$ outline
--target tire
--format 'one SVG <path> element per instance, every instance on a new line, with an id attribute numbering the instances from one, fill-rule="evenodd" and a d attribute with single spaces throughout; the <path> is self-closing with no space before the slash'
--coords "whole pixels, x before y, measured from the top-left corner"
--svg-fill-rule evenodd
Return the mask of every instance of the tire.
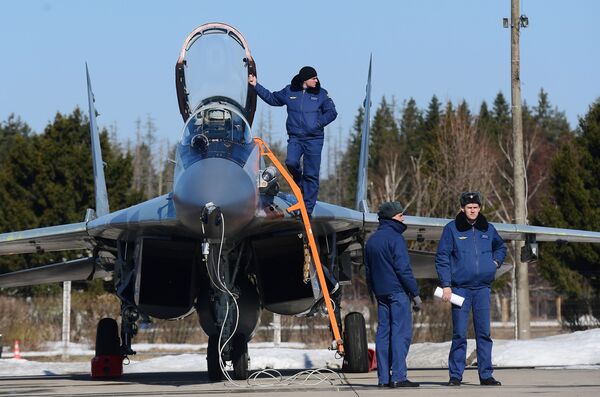
<path id="1" fill-rule="evenodd" d="M 242 334 L 235 334 L 232 340 L 233 344 L 232 359 L 234 371 L 234 380 L 246 380 L 248 377 L 248 369 L 249 363 L 248 346 L 246 337 Z"/>
<path id="2" fill-rule="evenodd" d="M 217 382 L 223 380 L 223 373 L 222 373 L 219 361 L 220 358 L 218 341 L 219 343 L 219 335 L 209 336 L 207 351 L 207 367 L 209 380 L 213 382 Z"/>
<path id="3" fill-rule="evenodd" d="M 111 318 L 103 318 L 98 323 L 97 328 L 95 348 L 95 356 L 103 356 L 108 355 L 117 356 L 121 355 L 120 350 L 120 340 L 117 322 Z"/>
<path id="4" fill-rule="evenodd" d="M 345 352 L 342 371 L 352 373 L 367 373 L 369 369 L 368 350 L 366 329 L 364 317 L 360 312 L 353 312 L 346 315 L 344 322 L 344 342 Z"/>

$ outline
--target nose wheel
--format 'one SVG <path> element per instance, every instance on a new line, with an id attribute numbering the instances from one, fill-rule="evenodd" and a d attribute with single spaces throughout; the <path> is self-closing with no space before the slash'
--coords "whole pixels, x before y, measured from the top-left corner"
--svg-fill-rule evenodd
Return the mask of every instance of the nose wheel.
<path id="1" fill-rule="evenodd" d="M 249 361 L 248 346 L 247 341 L 245 336 L 240 334 L 236 334 L 233 339 L 232 352 L 232 359 L 234 371 L 234 379 L 239 380 L 246 380 L 248 377 Z"/>
<path id="2" fill-rule="evenodd" d="M 218 343 L 219 339 L 218 335 L 209 336 L 207 351 L 207 362 L 208 376 L 210 381 L 215 382 L 221 381 L 223 378 L 223 373 L 222 373 L 219 361 L 219 345 Z"/>
<path id="3" fill-rule="evenodd" d="M 233 380 L 244 380 L 248 379 L 249 362 L 248 345 L 246 336 L 241 334 L 235 334 L 228 346 L 223 349 L 223 361 L 231 361 L 233 365 Z M 209 336 L 207 351 L 207 362 L 208 376 L 210 381 L 215 382 L 222 381 L 225 377 L 220 367 L 219 342 L 219 335 Z"/>

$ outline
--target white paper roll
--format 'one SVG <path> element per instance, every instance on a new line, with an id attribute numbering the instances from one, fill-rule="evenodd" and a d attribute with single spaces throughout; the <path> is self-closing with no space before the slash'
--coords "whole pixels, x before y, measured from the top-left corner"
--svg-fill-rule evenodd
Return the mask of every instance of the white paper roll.
<path id="1" fill-rule="evenodd" d="M 450 302 L 455 305 L 462 307 L 465 298 L 456 294 L 452 293 L 451 296 Z M 441 300 L 443 293 L 443 292 L 442 288 L 436 286 L 436 290 L 434 292 L 434 296 L 440 298 Z"/>

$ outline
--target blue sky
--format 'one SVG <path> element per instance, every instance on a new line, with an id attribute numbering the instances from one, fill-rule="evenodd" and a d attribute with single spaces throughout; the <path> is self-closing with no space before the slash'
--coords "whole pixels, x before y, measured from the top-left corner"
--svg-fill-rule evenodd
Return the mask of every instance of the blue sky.
<path id="1" fill-rule="evenodd" d="M 369 54 L 373 54 L 373 99 L 377 105 L 383 95 L 401 101 L 413 96 L 420 108 L 425 108 L 434 93 L 441 101 L 465 99 L 476 112 L 482 100 L 491 102 L 500 89 L 510 99 L 510 31 L 502 27 L 501 18 L 510 16 L 510 0 L 402 1 L 267 1 L 199 0 L 145 1 L 0 0 L 0 120 L 5 120 L 11 112 L 17 114 L 39 132 L 58 112 L 69 113 L 78 105 L 86 110 L 85 61 L 89 64 L 101 126 L 116 125 L 121 140 L 134 137 L 136 119 L 152 116 L 160 137 L 174 143 L 179 137 L 183 123 L 177 107 L 174 79 L 174 68 L 182 42 L 190 31 L 202 23 L 214 21 L 226 22 L 238 28 L 248 41 L 257 65 L 259 82 L 271 90 L 283 88 L 302 65 L 313 65 L 336 104 L 340 116 L 329 129 L 330 136 L 346 136 L 364 96 Z M 522 0 L 522 12 L 529 17 L 530 25 L 521 35 L 523 98 L 533 106 L 542 87 L 549 93 L 552 104 L 565 111 L 572 128 L 600 93 L 600 62 L 597 41 L 600 37 L 600 1 Z M 271 108 L 274 136 L 284 139 L 285 112 L 282 108 Z M 262 112 L 266 117 L 269 107 L 259 101 L 257 120 Z"/>

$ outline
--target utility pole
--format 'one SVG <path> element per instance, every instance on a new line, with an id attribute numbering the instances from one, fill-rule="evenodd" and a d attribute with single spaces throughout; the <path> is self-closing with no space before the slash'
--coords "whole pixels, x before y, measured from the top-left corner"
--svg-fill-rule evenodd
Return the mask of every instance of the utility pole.
<path id="1" fill-rule="evenodd" d="M 512 122 L 513 144 L 513 172 L 515 215 L 515 224 L 527 224 L 527 208 L 525 184 L 526 172 L 525 168 L 523 144 L 522 105 L 520 79 L 520 27 L 528 27 L 528 18 L 524 15 L 520 15 L 520 0 L 511 0 L 511 81 Z M 517 309 L 518 339 L 530 339 L 530 315 L 529 294 L 528 263 L 520 261 L 519 255 L 525 243 L 518 240 L 515 244 L 515 255 L 517 286 Z M 505 28 L 507 24 L 506 18 L 504 22 Z"/>

